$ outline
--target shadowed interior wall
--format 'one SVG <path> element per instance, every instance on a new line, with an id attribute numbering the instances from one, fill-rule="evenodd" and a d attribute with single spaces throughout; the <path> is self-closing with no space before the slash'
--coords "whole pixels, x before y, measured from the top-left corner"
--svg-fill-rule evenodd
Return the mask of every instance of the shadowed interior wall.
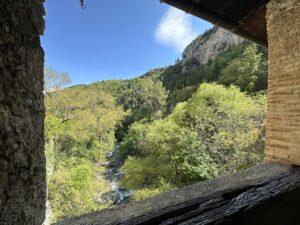
<path id="1" fill-rule="evenodd" d="M 44 54 L 40 42 L 40 36 L 43 32 L 44 28 L 44 16 L 43 0 L 1 0 L 0 3 L 0 225 L 38 225 L 42 224 L 44 217 L 46 192 L 45 171 L 44 141 L 43 134 L 44 113 L 43 96 L 43 74 Z"/>
<path id="2" fill-rule="evenodd" d="M 300 0 L 272 0 L 267 7 L 267 20 L 268 34 L 269 56 L 269 72 L 268 107 L 266 135 L 266 147 L 265 151 L 267 160 L 291 163 L 296 165 L 300 165 Z"/>

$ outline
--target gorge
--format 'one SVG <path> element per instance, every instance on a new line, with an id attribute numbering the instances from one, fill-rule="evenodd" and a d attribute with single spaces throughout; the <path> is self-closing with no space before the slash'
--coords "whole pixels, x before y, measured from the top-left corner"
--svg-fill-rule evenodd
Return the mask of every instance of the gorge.
<path id="1" fill-rule="evenodd" d="M 52 223 L 64 218 L 110 207 L 114 207 L 130 201 L 139 201 L 152 196 L 200 181 L 208 180 L 221 175 L 231 174 L 261 162 L 264 139 L 263 126 L 265 119 L 265 95 L 267 75 L 267 58 L 266 49 L 243 40 L 222 29 L 215 27 L 196 39 L 184 50 L 183 58 L 172 65 L 152 70 L 141 76 L 130 80 L 110 80 L 93 83 L 89 85 L 77 85 L 48 92 L 46 96 L 46 151 L 48 167 L 53 168 L 53 174 L 49 174 L 49 198 L 52 214 Z M 232 72 L 238 70 L 238 75 Z M 227 142 L 224 142 L 225 134 Z"/>

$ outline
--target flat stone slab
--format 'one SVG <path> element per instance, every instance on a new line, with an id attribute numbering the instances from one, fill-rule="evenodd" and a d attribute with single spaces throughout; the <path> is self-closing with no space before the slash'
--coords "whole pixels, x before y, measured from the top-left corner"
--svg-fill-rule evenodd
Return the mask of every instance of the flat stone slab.
<path id="1" fill-rule="evenodd" d="M 267 225 L 300 224 L 300 215 L 297 211 L 300 207 L 300 169 L 295 167 L 271 163 L 266 163 L 251 168 L 231 176 L 220 177 L 210 181 L 202 182 L 159 195 L 140 202 L 135 202 L 98 212 L 89 213 L 85 215 L 67 219 L 56 224 L 57 225 L 125 225 L 135 224 L 144 225 L 148 224 L 151 225 L 159 224 L 163 225 L 172 224 L 205 224 L 256 225 Z"/>

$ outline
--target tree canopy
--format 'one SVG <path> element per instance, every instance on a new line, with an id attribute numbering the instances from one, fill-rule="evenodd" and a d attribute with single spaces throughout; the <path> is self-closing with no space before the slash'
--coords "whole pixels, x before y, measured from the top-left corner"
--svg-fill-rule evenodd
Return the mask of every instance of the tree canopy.
<path id="1" fill-rule="evenodd" d="M 203 65 L 192 59 L 184 63 L 178 60 L 174 65 L 149 71 L 141 77 L 128 80 L 111 80 L 98 82 L 88 85 L 70 86 L 69 76 L 65 73 L 57 71 L 49 67 L 45 67 L 45 103 L 46 107 L 45 130 L 47 165 L 47 177 L 49 188 L 49 199 L 52 205 L 53 222 L 63 218 L 102 209 L 111 206 L 111 203 L 103 204 L 96 200 L 104 193 L 112 190 L 106 177 L 106 171 L 110 169 L 106 158 L 115 148 L 119 150 L 115 157 L 116 163 L 124 173 L 121 183 L 122 188 L 135 191 L 131 200 L 140 200 L 179 187 L 219 176 L 233 173 L 261 162 L 263 157 L 266 96 L 264 91 L 267 87 L 267 54 L 264 48 L 248 43 L 244 43 L 232 48 Z"/>
<path id="2" fill-rule="evenodd" d="M 265 113 L 265 96 L 250 97 L 235 87 L 226 88 L 220 85 L 212 84 L 202 84 L 192 98 L 186 102 L 178 104 L 174 110 L 168 117 L 149 123 L 136 123 L 132 124 L 122 143 L 120 155 L 127 158 L 123 167 L 125 175 L 123 183 L 126 187 L 136 189 L 152 186 L 156 187 L 161 179 L 173 186 L 180 186 L 212 178 L 220 174 L 233 173 L 256 163 L 261 160 L 263 153 L 263 144 L 261 138 L 263 132 Z"/>

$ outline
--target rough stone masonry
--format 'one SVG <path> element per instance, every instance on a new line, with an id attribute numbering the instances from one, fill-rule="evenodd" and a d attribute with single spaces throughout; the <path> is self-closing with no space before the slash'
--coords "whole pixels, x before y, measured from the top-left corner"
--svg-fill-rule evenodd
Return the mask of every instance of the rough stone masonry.
<path id="1" fill-rule="evenodd" d="M 43 0 L 1 0 L 0 3 L 0 225 L 41 225 L 44 219 L 46 193 L 44 144 L 43 133 L 44 116 L 43 93 L 43 74 L 44 54 L 40 42 L 40 36 L 43 32 L 44 28 L 44 15 Z"/>
<path id="2" fill-rule="evenodd" d="M 271 0 L 267 7 L 267 18 L 269 54 L 269 74 L 268 97 L 267 128 L 266 126 L 266 146 L 265 151 L 267 160 L 284 162 L 300 166 L 300 0 Z"/>

